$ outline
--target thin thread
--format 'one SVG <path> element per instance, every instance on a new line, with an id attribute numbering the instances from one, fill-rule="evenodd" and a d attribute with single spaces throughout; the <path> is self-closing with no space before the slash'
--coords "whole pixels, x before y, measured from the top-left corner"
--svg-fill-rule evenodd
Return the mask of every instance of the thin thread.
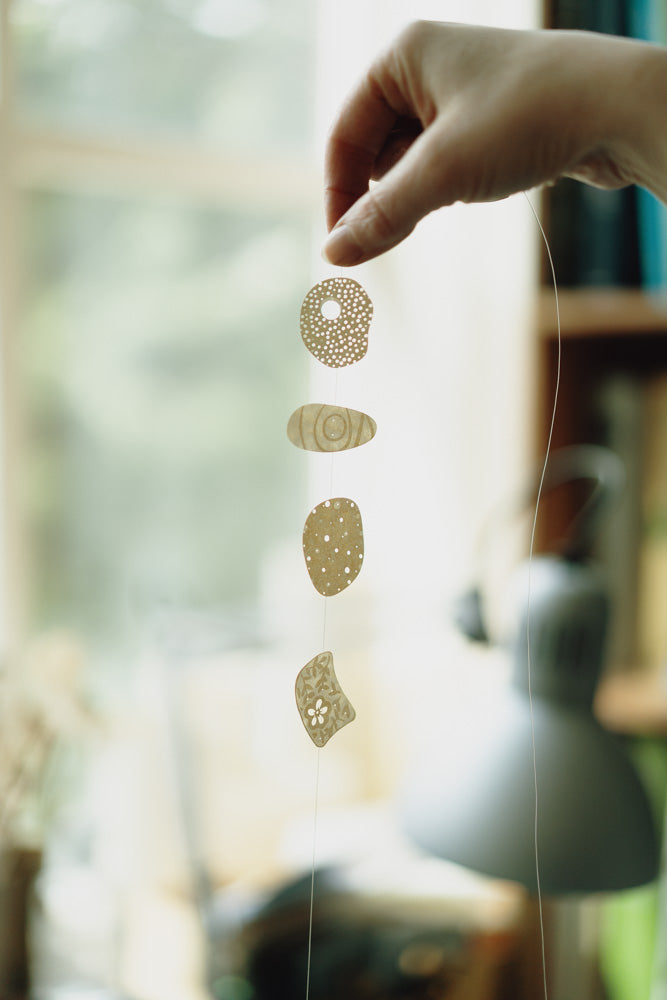
<path id="1" fill-rule="evenodd" d="M 312 939 L 314 908 L 314 895 L 316 864 L 317 827 L 319 792 L 320 751 L 316 747 L 316 769 L 312 856 L 310 897 L 308 929 L 306 989 L 305 999 L 309 1000 L 310 980 L 312 956 Z M 322 650 L 326 649 L 326 635 L 328 600 L 326 595 L 323 600 L 322 643 Z M 334 463 L 334 453 L 332 452 L 330 459 L 330 472 L 329 497 L 333 497 Z M 336 370 L 334 380 L 334 406 L 337 402 L 338 384 L 338 371 Z"/>
<path id="2" fill-rule="evenodd" d="M 313 827 L 313 843 L 310 896 L 307 954 L 306 991 L 305 996 L 305 1000 L 309 1000 L 312 948 L 313 919 L 314 911 L 314 897 L 316 862 L 317 828 L 319 795 L 320 751 L 316 747 L 316 763 L 315 796 Z"/>
<path id="3" fill-rule="evenodd" d="M 561 367 L 561 325 L 557 282 L 554 264 L 548 240 L 540 219 L 528 195 L 523 192 L 539 228 L 548 256 L 554 290 L 557 326 L 557 363 L 556 382 L 546 452 L 538 487 L 531 533 L 528 564 L 526 632 L 527 653 L 528 690 L 530 711 L 534 789 L 534 843 L 537 893 L 540 928 L 542 969 L 545 1000 L 548 1000 L 545 935 L 543 905 L 540 872 L 538 833 L 539 807 L 537 761 L 537 754 L 532 686 L 532 671 L 530 629 L 531 591 L 531 574 L 538 515 L 552 442 L 559 394 Z"/>
<path id="4" fill-rule="evenodd" d="M 327 610 L 328 598 L 324 597 L 323 617 L 322 628 L 322 649 L 324 650 L 326 647 L 326 634 L 327 614 Z"/>
<path id="5" fill-rule="evenodd" d="M 330 479 L 329 496 L 333 497 L 334 466 L 334 462 L 335 452 L 332 452 L 330 458 Z M 336 406 L 338 401 L 338 370 L 336 368 L 334 378 L 333 401 L 333 405 Z"/>
<path id="6" fill-rule="evenodd" d="M 333 498 L 334 484 L 334 460 L 335 454 L 333 451 L 330 456 L 329 496 Z M 326 596 L 324 598 L 323 620 L 322 643 L 322 648 L 326 649 L 326 634 L 327 606 L 328 600 Z M 333 393 L 334 405 L 337 405 L 338 385 L 338 371 L 336 369 L 334 379 L 334 389 Z"/>
<path id="7" fill-rule="evenodd" d="M 329 482 L 329 496 L 333 498 L 333 485 L 334 481 L 333 468 L 333 453 L 331 459 L 330 481 Z"/>

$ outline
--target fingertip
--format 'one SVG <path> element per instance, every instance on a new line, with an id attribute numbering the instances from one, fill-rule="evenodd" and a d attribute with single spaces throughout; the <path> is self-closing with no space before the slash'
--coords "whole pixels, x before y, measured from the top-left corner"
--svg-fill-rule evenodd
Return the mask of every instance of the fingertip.
<path id="1" fill-rule="evenodd" d="M 351 266 L 361 261 L 364 255 L 363 249 L 356 240 L 352 231 L 346 224 L 340 224 L 333 229 L 324 242 L 322 249 L 322 257 L 331 264 L 338 266 Z"/>

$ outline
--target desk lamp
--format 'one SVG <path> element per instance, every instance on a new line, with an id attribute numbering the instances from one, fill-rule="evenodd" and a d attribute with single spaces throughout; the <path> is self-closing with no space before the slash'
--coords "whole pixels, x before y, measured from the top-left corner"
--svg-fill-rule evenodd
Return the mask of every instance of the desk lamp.
<path id="1" fill-rule="evenodd" d="M 578 478 L 592 478 L 596 484 L 560 555 L 535 556 L 530 567 L 530 603 L 527 599 L 527 566 L 523 566 L 522 606 L 511 645 L 512 681 L 488 711 L 482 712 L 483 726 L 464 718 L 455 736 L 441 733 L 440 756 L 436 739 L 410 778 L 401 806 L 404 829 L 413 841 L 428 852 L 493 877 L 520 882 L 530 890 L 537 889 L 535 840 L 537 839 L 541 891 L 550 895 L 615 891 L 646 883 L 657 875 L 659 860 L 658 839 L 647 797 L 636 772 L 620 741 L 599 724 L 592 712 L 595 689 L 602 670 L 610 604 L 602 574 L 588 561 L 590 546 L 601 511 L 622 486 L 623 471 L 617 456 L 605 449 L 583 445 L 556 453 L 544 488 Z M 486 638 L 478 591 L 465 598 L 457 619 L 472 638 Z M 535 811 L 535 778 L 532 735 L 534 724 L 537 783 L 537 823 Z M 530 691 L 528 676 L 528 644 L 530 648 Z"/>

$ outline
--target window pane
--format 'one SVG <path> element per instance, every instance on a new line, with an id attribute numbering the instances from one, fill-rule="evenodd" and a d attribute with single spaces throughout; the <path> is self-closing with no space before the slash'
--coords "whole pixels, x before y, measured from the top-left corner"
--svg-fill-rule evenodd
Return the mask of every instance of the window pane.
<path id="1" fill-rule="evenodd" d="M 117 648 L 128 626 L 128 601 L 173 601 L 233 609 L 234 630 L 251 628 L 261 566 L 276 539 L 287 532 L 302 495 L 305 465 L 286 440 L 285 421 L 306 385 L 307 362 L 294 320 L 308 279 L 310 230 L 307 218 L 253 218 L 175 204 L 36 192 L 26 203 L 24 236 L 26 285 L 19 351 L 27 436 L 24 501 L 32 553 L 31 619 L 34 630 L 66 623 L 91 640 Z"/>
<path id="2" fill-rule="evenodd" d="M 37 124 L 97 131 L 194 138 L 228 149 L 303 150 L 308 140 L 312 86 L 312 19 L 316 5 L 304 0 L 100 0 L 17 0 L 12 4 L 19 111 Z"/>

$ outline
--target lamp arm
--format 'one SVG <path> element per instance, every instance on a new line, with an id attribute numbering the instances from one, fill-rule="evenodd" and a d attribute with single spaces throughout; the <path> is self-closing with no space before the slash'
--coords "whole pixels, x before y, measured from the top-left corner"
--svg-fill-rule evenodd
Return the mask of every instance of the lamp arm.
<path id="1" fill-rule="evenodd" d="M 607 448 L 595 445 L 576 445 L 558 450 L 549 461 L 544 486 L 547 491 L 565 483 L 581 479 L 594 480 L 593 489 L 571 523 L 562 554 L 567 560 L 578 561 L 589 554 L 601 520 L 606 514 L 608 509 L 619 497 L 624 487 L 626 478 L 624 465 L 618 455 Z M 535 496 L 537 486 L 532 492 Z"/>
<path id="2" fill-rule="evenodd" d="M 579 562 L 588 556 L 601 519 L 623 490 L 626 478 L 624 465 L 616 453 L 604 447 L 590 444 L 564 447 L 549 455 L 542 492 L 547 492 L 569 482 L 584 479 L 594 481 L 593 489 L 571 522 L 566 539 L 560 554 L 566 561 Z M 482 576 L 481 568 L 493 533 L 497 533 L 499 524 L 517 517 L 536 503 L 542 465 L 539 472 L 532 475 L 529 483 L 510 499 L 506 500 L 487 517 L 479 533 L 476 548 L 477 579 Z M 474 641 L 489 642 L 481 585 L 477 583 L 469 588 L 455 603 L 454 618 L 462 632 Z"/>

